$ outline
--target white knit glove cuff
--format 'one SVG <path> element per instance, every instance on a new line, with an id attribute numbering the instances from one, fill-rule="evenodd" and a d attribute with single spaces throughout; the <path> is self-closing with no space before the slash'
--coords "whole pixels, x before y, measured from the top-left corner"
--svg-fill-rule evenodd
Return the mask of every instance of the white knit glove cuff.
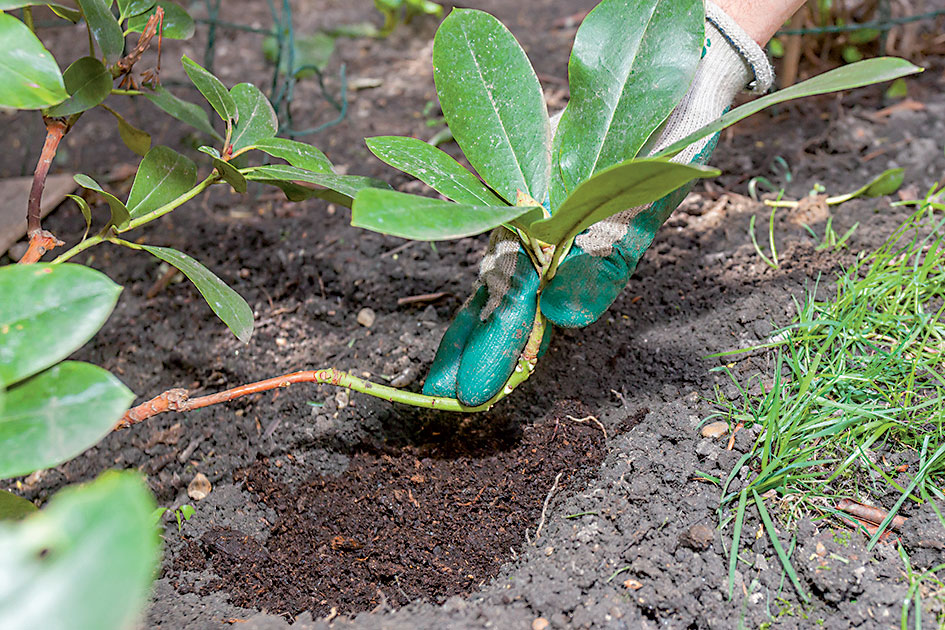
<path id="1" fill-rule="evenodd" d="M 747 86 L 751 91 L 759 94 L 767 92 L 773 83 L 774 79 L 773 69 L 763 49 L 727 14 L 710 0 L 705 1 L 706 19 L 735 50 L 747 66 L 753 76 Z M 709 28 L 705 35 L 709 37 Z"/>

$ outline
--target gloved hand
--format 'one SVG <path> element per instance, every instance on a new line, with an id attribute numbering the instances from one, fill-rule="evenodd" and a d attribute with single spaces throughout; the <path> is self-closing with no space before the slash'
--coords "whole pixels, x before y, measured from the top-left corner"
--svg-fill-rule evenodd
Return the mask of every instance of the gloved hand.
<path id="1" fill-rule="evenodd" d="M 474 407 L 485 403 L 497 393 L 511 375 L 527 340 L 537 309 L 538 274 L 513 233 L 501 227 L 492 234 L 474 294 L 461 309 L 442 339 L 424 386 L 424 394 L 458 398 L 464 404 Z M 629 209 L 593 226 L 578 236 L 550 284 L 541 293 L 541 311 L 552 323 L 564 327 L 583 327 L 597 320 L 608 309 L 625 285 L 660 227 L 690 190 L 687 186 L 647 206 Z M 711 2 L 706 3 L 706 40 L 703 56 L 687 94 L 669 117 L 654 147 L 655 153 L 719 117 L 730 106 L 736 94 L 747 86 L 764 93 L 773 81 L 773 72 L 763 51 L 735 22 Z M 705 164 L 715 147 L 717 135 L 690 146 L 672 159 L 677 162 Z M 550 326 L 542 345 L 548 346 Z"/>

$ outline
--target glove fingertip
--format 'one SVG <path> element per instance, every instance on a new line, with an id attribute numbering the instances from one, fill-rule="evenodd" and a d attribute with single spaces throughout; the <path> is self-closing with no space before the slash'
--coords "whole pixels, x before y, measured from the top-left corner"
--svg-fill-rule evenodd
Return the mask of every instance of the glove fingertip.
<path id="1" fill-rule="evenodd" d="M 458 312 L 441 340 L 422 389 L 423 394 L 431 396 L 455 397 L 461 357 L 471 335 L 480 322 L 480 314 L 489 293 L 485 287 L 480 287 L 469 302 Z"/>

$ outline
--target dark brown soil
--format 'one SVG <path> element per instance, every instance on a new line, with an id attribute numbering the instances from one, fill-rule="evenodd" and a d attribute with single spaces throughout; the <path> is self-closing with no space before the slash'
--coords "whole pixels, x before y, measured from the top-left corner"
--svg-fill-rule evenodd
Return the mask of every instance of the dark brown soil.
<path id="1" fill-rule="evenodd" d="M 547 492 L 572 488 L 581 471 L 597 466 L 603 458 L 602 428 L 581 420 L 580 404 L 558 403 L 552 416 L 533 425 L 507 424 L 481 426 L 469 422 L 454 435 L 433 432 L 426 437 L 433 442 L 413 447 L 364 451 L 353 454 L 347 470 L 341 476 L 324 476 L 292 485 L 277 480 L 270 471 L 283 465 L 265 457 L 234 475 L 255 498 L 279 514 L 265 543 L 232 528 L 215 527 L 185 546 L 173 564 L 173 572 L 209 570 L 220 577 L 202 588 L 202 592 L 227 591 L 235 605 L 293 617 L 306 610 L 322 615 L 333 609 L 341 613 L 371 609 L 382 603 L 399 607 L 419 598 L 436 601 L 467 592 L 488 580 L 508 558 L 509 551 L 535 530 Z M 568 462 L 581 462 L 581 468 L 569 468 Z"/>

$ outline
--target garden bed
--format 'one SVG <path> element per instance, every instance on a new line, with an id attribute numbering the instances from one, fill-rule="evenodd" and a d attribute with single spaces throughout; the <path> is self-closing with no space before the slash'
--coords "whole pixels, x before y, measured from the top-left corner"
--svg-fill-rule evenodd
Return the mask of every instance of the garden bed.
<path id="1" fill-rule="evenodd" d="M 923 107 L 874 116 L 884 106 L 881 87 L 794 105 L 746 121 L 724 135 L 713 161 L 725 175 L 693 193 L 663 228 L 628 287 L 603 319 L 583 330 L 559 331 L 535 376 L 488 413 L 464 416 L 410 409 L 323 386 L 298 386 L 181 416 L 164 415 L 110 436 L 78 459 L 24 481 L 25 496 L 37 500 L 110 467 L 142 469 L 162 506 L 192 503 L 197 512 L 180 530 L 169 524 L 160 576 L 144 627 L 177 629 L 317 627 L 410 628 L 471 627 L 551 627 L 756 627 L 774 619 L 779 627 L 886 627 L 898 621 L 907 584 L 895 543 L 884 543 L 867 552 L 865 536 L 801 519 L 793 559 L 810 604 L 797 597 L 756 517 L 748 516 L 733 601 L 727 597 L 729 531 L 718 532 L 720 490 L 699 476 L 726 476 L 757 435 L 748 429 L 737 433 L 733 444 L 700 436 L 700 422 L 714 411 L 715 390 L 738 397 L 726 375 L 709 369 L 729 363 L 742 375 L 764 369 L 763 357 L 723 359 L 707 355 L 765 341 L 775 328 L 788 323 L 807 290 L 829 296 L 835 275 L 861 252 L 875 249 L 910 213 L 884 199 L 855 200 L 831 210 L 838 234 L 860 222 L 843 251 L 821 251 L 802 223 L 823 235 L 828 214 L 815 208 L 779 211 L 774 229 L 781 265 L 773 270 L 758 256 L 747 231 L 752 214 L 766 227 L 769 209 L 745 196 L 749 177 L 766 176 L 776 155 L 793 168 L 787 196 L 802 197 L 818 182 L 833 194 L 854 190 L 887 167 L 907 168 L 903 194 L 919 197 L 945 170 L 945 83 L 940 59 L 911 89 Z M 241 197 L 222 191 L 162 219 L 148 241 L 190 252 L 244 296 L 256 313 L 256 333 L 245 347 L 216 319 L 189 283 L 157 284 L 164 270 L 149 256 L 117 248 L 99 248 L 84 260 L 126 287 L 115 313 L 79 356 L 109 369 L 142 398 L 179 386 L 205 393 L 295 370 L 333 366 L 418 389 L 445 328 L 474 280 L 485 238 L 436 244 L 414 243 L 350 228 L 348 211 L 316 201 L 290 205 L 267 190 Z M 386 40 L 338 40 L 352 85 L 351 100 L 346 121 L 309 139 L 350 173 L 382 177 L 395 187 L 416 192 L 417 186 L 369 156 L 363 137 L 398 133 L 428 139 L 437 131 L 430 54 L 433 23 L 402 27 Z M 566 62 L 575 27 L 565 18 L 595 2 L 536 1 L 519 3 L 475 2 L 507 23 L 529 53 L 554 108 L 564 105 Z M 88 169 L 93 150 L 95 175 L 120 172 L 135 157 L 113 138 L 103 147 L 94 112 L 69 136 L 59 169 Z M 263 86 L 268 75 L 256 35 L 227 33 L 218 44 L 217 73 L 228 85 L 248 78 Z M 903 544 L 918 567 L 941 561 L 945 533 L 931 510 L 907 507 Z M 17 175 L 35 156 L 38 135 L 23 114 L 2 123 L 5 136 L 20 150 L 0 160 L 4 175 Z M 371 3 L 327 3 L 295 16 L 299 31 L 365 19 Z M 69 243 L 81 236 L 84 221 L 69 203 L 48 219 L 46 226 Z M 296 94 L 296 118 L 322 121 L 332 114 L 310 85 Z M 260 2 L 224 8 L 242 21 L 266 23 Z M 187 486 L 198 472 L 207 476 L 214 488 L 203 501 L 187 498 Z M 942 614 L 942 596 L 926 598 L 928 619 Z M 899 495 L 891 490 L 869 497 L 888 509 Z M 169 54 L 201 52 L 201 35 Z M 154 109 L 134 104 L 124 113 L 133 119 Z M 376 315 L 369 328 L 357 321 L 363 308 Z"/>

